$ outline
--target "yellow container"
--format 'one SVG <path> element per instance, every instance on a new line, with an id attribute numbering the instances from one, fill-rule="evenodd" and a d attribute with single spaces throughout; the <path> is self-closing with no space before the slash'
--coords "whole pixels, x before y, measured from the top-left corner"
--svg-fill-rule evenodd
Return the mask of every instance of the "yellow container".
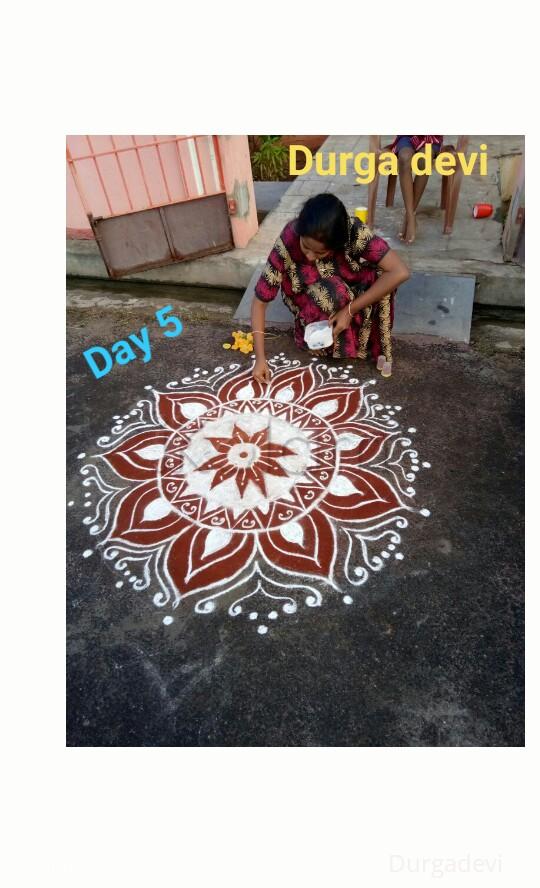
<path id="1" fill-rule="evenodd" d="M 357 207 L 354 212 L 355 216 L 362 222 L 367 225 L 368 211 L 368 207 Z"/>

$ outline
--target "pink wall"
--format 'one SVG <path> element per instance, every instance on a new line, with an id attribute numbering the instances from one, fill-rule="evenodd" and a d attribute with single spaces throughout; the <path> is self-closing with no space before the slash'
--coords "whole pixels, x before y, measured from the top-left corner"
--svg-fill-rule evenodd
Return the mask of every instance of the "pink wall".
<path id="1" fill-rule="evenodd" d="M 236 200 L 237 214 L 231 217 L 231 221 L 235 247 L 245 247 L 258 229 L 258 224 L 250 157 L 248 141 L 247 136 L 218 136 L 219 148 L 222 161 L 225 185 L 228 197 Z"/>
<path id="2" fill-rule="evenodd" d="M 230 218 L 236 247 L 245 247 L 258 228 L 247 136 L 196 136 L 176 141 L 177 136 L 101 136 L 73 135 L 67 137 L 67 148 L 74 164 L 67 163 L 67 221 L 68 237 L 93 237 L 86 211 L 96 216 L 112 216 L 221 192 L 225 189 L 228 198 L 236 201 L 237 213 Z M 105 156 L 86 157 L 106 151 Z"/>

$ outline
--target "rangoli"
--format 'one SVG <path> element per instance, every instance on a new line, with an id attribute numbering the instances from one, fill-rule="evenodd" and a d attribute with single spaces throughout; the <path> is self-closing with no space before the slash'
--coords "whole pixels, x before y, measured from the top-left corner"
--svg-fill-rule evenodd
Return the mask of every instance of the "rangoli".
<path id="1" fill-rule="evenodd" d="M 262 386 L 236 363 L 208 371 L 197 368 L 190 377 L 168 383 L 160 392 L 146 385 L 150 394 L 126 415 L 116 416 L 111 435 L 98 439 L 99 452 L 81 467 L 88 515 L 84 519 L 95 546 L 83 552 L 84 558 L 99 552 L 118 574 L 117 589 L 129 582 L 136 593 L 154 589 L 153 601 L 167 626 L 189 606 L 201 615 L 223 610 L 231 616 L 245 615 L 263 636 L 278 619 L 297 612 L 300 606 L 319 607 L 327 595 L 339 595 L 344 604 L 353 604 L 356 591 L 395 560 L 403 560 L 401 532 L 407 528 L 410 512 L 428 516 L 430 511 L 414 506 L 415 490 L 411 485 L 422 466 L 411 438 L 416 429 L 401 430 L 399 421 L 400 405 L 380 405 L 374 379 L 364 383 L 350 376 L 352 367 L 330 367 L 315 360 L 307 366 L 278 355 L 270 361 L 274 376 L 269 386 Z"/>

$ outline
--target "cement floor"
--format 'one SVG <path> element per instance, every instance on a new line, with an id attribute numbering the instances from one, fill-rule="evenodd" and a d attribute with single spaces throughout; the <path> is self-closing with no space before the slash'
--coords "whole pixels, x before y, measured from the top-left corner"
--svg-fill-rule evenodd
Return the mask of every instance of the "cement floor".
<path id="1" fill-rule="evenodd" d="M 68 745 L 95 746 L 311 746 L 515 746 L 523 744 L 523 361 L 514 354 L 485 355 L 466 346 L 436 345 L 415 338 L 396 340 L 395 373 L 384 385 L 385 398 L 402 406 L 408 422 L 418 429 L 418 448 L 433 467 L 417 484 L 432 517 L 409 526 L 405 559 L 370 580 L 351 607 L 344 607 L 340 599 L 326 598 L 323 607 L 291 616 L 279 631 L 260 638 L 249 624 L 218 614 L 206 618 L 192 612 L 164 627 L 152 601 L 153 589 L 138 594 L 129 585 L 117 590 L 113 570 L 97 555 L 81 557 L 89 545 L 78 454 L 95 452 L 97 438 L 110 432 L 111 416 L 130 412 L 149 384 L 159 387 L 192 371 L 195 364 L 223 362 L 222 343 L 231 330 L 216 318 L 210 324 L 184 316 L 185 330 L 177 340 L 154 339 L 151 363 L 133 362 L 96 381 L 81 355 L 91 344 L 109 344 L 148 323 L 166 300 L 153 297 L 109 312 L 99 305 L 68 311 L 68 431 L 67 456 L 68 544 Z M 271 341 L 272 352 L 300 357 L 287 333 Z M 360 380 L 375 376 L 372 367 L 358 367 Z"/>

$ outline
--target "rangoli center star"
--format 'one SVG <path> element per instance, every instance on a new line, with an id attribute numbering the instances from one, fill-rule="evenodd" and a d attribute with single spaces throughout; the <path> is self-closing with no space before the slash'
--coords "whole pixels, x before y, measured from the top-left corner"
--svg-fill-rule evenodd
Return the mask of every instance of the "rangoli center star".
<path id="1" fill-rule="evenodd" d="M 268 494 L 264 477 L 265 473 L 276 476 L 287 476 L 287 471 L 278 461 L 279 457 L 296 456 L 295 452 L 283 445 L 269 441 L 268 436 L 269 430 L 268 426 L 250 435 L 235 424 L 231 438 L 208 438 L 218 454 L 197 467 L 197 471 L 216 471 L 210 486 L 210 490 L 228 479 L 234 477 L 241 497 L 242 497 L 250 480 L 266 498 Z"/>

